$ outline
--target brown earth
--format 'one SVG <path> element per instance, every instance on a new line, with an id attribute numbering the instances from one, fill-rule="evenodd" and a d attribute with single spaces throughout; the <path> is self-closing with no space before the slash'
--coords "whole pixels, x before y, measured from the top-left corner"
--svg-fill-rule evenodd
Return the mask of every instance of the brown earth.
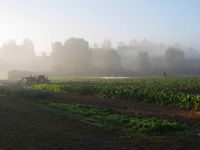
<path id="1" fill-rule="evenodd" d="M 13 98 L 4 96 L 0 96 L 0 150 L 8 149 L 15 150 L 66 150 L 80 149 L 91 150 L 102 150 L 106 149 L 113 150 L 123 149 L 124 150 L 128 149 L 139 150 L 175 150 L 173 149 L 187 150 L 191 149 L 195 150 L 199 149 L 200 139 L 196 137 L 185 137 L 172 135 L 166 136 L 135 135 L 129 136 L 120 132 L 108 129 L 100 128 L 66 116 L 66 115 L 59 114 L 49 110 L 45 110 L 36 106 L 21 101 L 17 98 Z M 138 110 L 139 105 L 133 104 L 129 106 L 129 102 L 115 101 L 112 100 L 106 101 L 102 99 L 92 99 L 95 97 L 64 95 L 59 95 L 62 97 L 62 101 L 82 103 L 101 107 L 112 108 L 120 111 L 128 109 L 125 113 L 135 109 L 130 108 L 132 107 Z"/>

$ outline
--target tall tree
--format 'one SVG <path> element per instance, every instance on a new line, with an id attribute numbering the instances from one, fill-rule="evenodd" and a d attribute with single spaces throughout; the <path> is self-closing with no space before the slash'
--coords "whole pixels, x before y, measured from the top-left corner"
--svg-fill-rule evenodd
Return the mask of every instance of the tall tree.
<path id="1" fill-rule="evenodd" d="M 107 49 L 112 49 L 112 44 L 110 40 L 108 39 L 109 40 L 104 40 L 102 43 L 102 48 Z"/>
<path id="2" fill-rule="evenodd" d="M 102 61 L 102 68 L 107 72 L 111 73 L 115 73 L 121 71 L 122 68 L 121 63 L 121 59 L 117 52 L 113 49 L 109 49 L 105 54 Z"/>
<path id="3" fill-rule="evenodd" d="M 52 45 L 52 55 L 57 65 L 59 65 L 69 71 L 74 71 L 81 72 L 88 69 L 91 65 L 91 51 L 89 47 L 89 43 L 83 39 L 71 38 L 64 42 L 64 45 L 61 44 L 63 43 L 57 42 L 53 44 Z"/>
<path id="4" fill-rule="evenodd" d="M 147 52 L 139 52 L 137 58 L 137 65 L 138 71 L 147 72 L 150 70 L 150 63 L 149 56 Z"/>
<path id="5" fill-rule="evenodd" d="M 185 56 L 183 51 L 177 48 L 169 47 L 165 52 L 164 58 L 165 66 L 166 70 L 171 70 L 173 71 L 182 69 L 182 68 L 184 65 Z"/>

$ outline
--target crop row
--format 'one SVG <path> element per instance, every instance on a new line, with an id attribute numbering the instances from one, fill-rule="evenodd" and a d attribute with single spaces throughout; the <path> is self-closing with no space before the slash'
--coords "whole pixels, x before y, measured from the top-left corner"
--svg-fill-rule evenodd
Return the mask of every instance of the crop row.
<path id="1" fill-rule="evenodd" d="M 191 109 L 192 108 L 199 109 L 200 99 L 200 78 L 195 77 L 193 78 L 170 78 L 166 79 L 160 78 L 140 78 L 120 79 L 106 80 L 98 79 L 90 81 L 69 81 L 65 83 L 45 84 L 39 84 L 33 85 L 33 88 L 46 90 L 54 92 L 64 92 L 80 94 L 87 95 L 93 95 L 101 97 L 106 97 L 116 99 L 122 99 L 135 100 L 133 101 L 139 100 L 145 102 L 152 103 L 156 103 L 162 105 L 174 105 L 183 108 Z"/>
<path id="2" fill-rule="evenodd" d="M 112 128 L 115 128 L 130 131 L 128 132 L 150 133 L 154 133 L 165 134 L 169 132 L 172 132 L 183 131 L 185 127 L 175 122 L 161 119 L 151 118 L 145 118 L 129 117 L 129 116 L 101 109 L 95 107 L 91 107 L 78 104 L 59 103 L 57 102 L 50 102 L 46 103 L 42 103 L 41 105 L 48 107 L 53 108 L 67 114 L 69 117 L 70 115 L 75 117 L 82 118 L 82 120 L 86 120 L 88 122 L 94 123 L 98 125 L 108 126 Z"/>

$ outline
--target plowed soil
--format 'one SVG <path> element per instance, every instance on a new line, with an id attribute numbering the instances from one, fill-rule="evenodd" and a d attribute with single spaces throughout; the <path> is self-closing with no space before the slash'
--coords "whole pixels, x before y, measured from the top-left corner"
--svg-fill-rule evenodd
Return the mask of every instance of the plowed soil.
<path id="1" fill-rule="evenodd" d="M 113 130 L 97 127 L 69 117 L 65 115 L 59 114 L 49 110 L 45 110 L 34 105 L 23 102 L 16 98 L 0 96 L 0 150 L 8 150 L 6 149 L 17 150 L 66 150 L 80 149 L 89 150 L 102 150 L 106 149 L 113 150 L 123 149 L 144 150 L 170 150 L 174 149 L 187 150 L 191 149 L 195 150 L 199 149 L 200 139 L 195 137 L 167 136 L 158 137 L 149 135 L 137 135 L 129 136 Z M 128 104 L 132 102 L 124 102 L 109 100 L 107 101 L 93 97 L 81 96 L 60 95 L 53 99 L 63 101 L 80 103 L 113 109 L 134 115 L 139 109 L 139 105 L 134 104 L 130 105 Z M 143 115 L 139 111 L 137 115 Z M 134 111 L 134 113 L 130 111 Z"/>

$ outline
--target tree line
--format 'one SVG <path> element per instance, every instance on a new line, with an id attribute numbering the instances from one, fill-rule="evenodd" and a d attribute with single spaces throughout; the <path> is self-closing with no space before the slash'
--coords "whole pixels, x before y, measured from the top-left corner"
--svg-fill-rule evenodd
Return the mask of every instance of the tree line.
<path id="1" fill-rule="evenodd" d="M 124 44 L 123 42 L 119 42 L 118 46 L 115 48 L 113 48 L 111 42 L 107 40 L 100 46 L 96 43 L 92 48 L 86 40 L 79 38 L 70 38 L 63 42 L 56 42 L 52 43 L 52 51 L 50 55 L 36 56 L 35 52 L 34 45 L 29 39 L 25 39 L 22 44 L 18 44 L 14 41 L 10 41 L 4 44 L 0 49 L 0 63 L 1 73 L 6 73 L 10 71 L 13 75 L 17 72 L 42 72 L 54 76 L 80 75 L 89 76 L 128 76 L 151 75 L 162 75 L 164 71 L 169 75 L 196 75 L 200 74 L 200 57 L 189 57 L 185 54 L 186 52 L 181 48 L 176 46 L 172 47 L 166 47 L 162 45 L 157 45 L 147 40 L 143 40 L 143 41 L 139 43 L 135 41 L 132 41 L 128 44 Z M 13 73 L 13 69 L 15 72 Z"/>

